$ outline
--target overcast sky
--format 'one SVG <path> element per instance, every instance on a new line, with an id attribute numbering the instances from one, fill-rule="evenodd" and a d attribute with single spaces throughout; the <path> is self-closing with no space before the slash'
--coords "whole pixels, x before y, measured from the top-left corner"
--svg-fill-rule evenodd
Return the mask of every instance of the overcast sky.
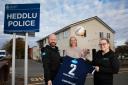
<path id="1" fill-rule="evenodd" d="M 116 31 L 115 38 L 115 43 L 116 45 L 120 45 L 124 43 L 128 38 L 127 39 L 128 33 L 128 0 L 0 0 L 0 48 L 8 39 L 12 38 L 12 36 L 3 34 L 4 15 L 4 10 L 5 4 L 14 4 L 33 3 L 40 3 L 41 6 L 40 11 L 41 11 L 40 18 L 40 32 L 36 33 L 36 36 L 33 38 L 30 37 L 29 40 L 29 45 L 32 46 L 36 45 L 36 41 L 51 33 L 56 31 L 72 23 L 85 19 L 95 16 L 97 16 L 100 18 L 114 30 Z"/>

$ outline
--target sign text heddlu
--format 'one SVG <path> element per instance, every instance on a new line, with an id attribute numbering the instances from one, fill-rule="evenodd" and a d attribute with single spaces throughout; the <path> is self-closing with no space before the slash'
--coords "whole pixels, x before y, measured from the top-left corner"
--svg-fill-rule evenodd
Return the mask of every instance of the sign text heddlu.
<path id="1" fill-rule="evenodd" d="M 5 16 L 4 20 L 5 18 L 4 23 L 4 32 L 7 33 L 22 32 L 39 32 L 39 28 L 40 14 L 40 4 L 6 4 L 5 7 Z"/>

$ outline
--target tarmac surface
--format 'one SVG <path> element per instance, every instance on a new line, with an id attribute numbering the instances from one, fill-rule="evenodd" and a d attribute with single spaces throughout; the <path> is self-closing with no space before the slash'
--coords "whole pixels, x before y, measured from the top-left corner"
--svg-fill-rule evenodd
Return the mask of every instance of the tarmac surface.
<path id="1" fill-rule="evenodd" d="M 28 85 L 44 85 L 43 69 L 42 63 L 36 62 L 38 61 L 29 60 L 28 67 Z M 15 85 L 24 85 L 24 60 L 21 59 L 17 59 L 16 62 L 16 80 Z M 119 73 L 114 75 L 114 84 L 112 85 L 128 85 L 128 67 L 124 67 L 126 68 L 121 68 Z M 85 85 L 93 85 L 93 76 L 91 75 L 89 75 L 86 80 L 86 81 Z M 11 70 L 10 68 L 10 73 L 9 80 L 7 81 L 5 85 L 11 85 Z"/>

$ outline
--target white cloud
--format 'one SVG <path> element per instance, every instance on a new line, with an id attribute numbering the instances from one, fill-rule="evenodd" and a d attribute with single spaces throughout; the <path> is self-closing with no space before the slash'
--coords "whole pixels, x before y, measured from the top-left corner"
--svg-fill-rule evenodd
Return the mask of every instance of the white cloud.
<path id="1" fill-rule="evenodd" d="M 40 2 L 42 5 L 46 4 L 46 0 L 40 0 Z"/>
<path id="2" fill-rule="evenodd" d="M 59 13 L 55 13 L 60 10 L 58 6 L 58 8 L 51 10 L 53 11 L 46 11 L 46 15 L 44 14 L 47 18 L 46 19 L 50 18 L 49 19 L 47 22 L 49 22 L 54 23 L 53 27 L 49 26 L 49 28 L 53 28 L 50 30 L 56 30 L 55 28 L 59 29 L 59 27 L 65 26 L 70 24 L 71 23 L 81 20 L 85 19 L 89 17 L 96 16 L 96 15 L 101 17 L 103 20 L 104 21 L 113 28 L 116 32 L 116 36 L 118 36 L 123 33 L 122 29 L 126 29 L 127 25 L 127 20 L 128 16 L 124 13 L 128 10 L 124 9 L 123 10 L 124 4 L 123 5 L 117 4 L 115 5 L 122 6 L 117 9 L 114 7 L 116 6 L 112 4 L 114 3 L 107 3 L 105 4 L 99 1 L 100 0 L 95 0 L 93 4 L 92 1 L 86 1 L 82 3 L 73 4 L 69 2 L 71 1 L 65 0 L 64 1 L 63 5 L 62 3 L 63 9 L 63 14 Z M 121 37 L 116 37 L 116 39 L 122 39 L 122 37 L 125 38 L 124 36 L 125 36 L 128 34 L 126 33 L 127 34 Z M 49 23 L 45 23 L 46 26 Z M 56 24 L 60 24 L 62 26 L 60 26 Z M 125 31 L 126 32 L 128 30 L 125 30 Z M 117 30 L 118 28 L 119 30 L 119 31 Z M 120 22 L 121 21 L 123 22 Z M 62 23 L 64 24 L 61 24 Z"/>
<path id="3" fill-rule="evenodd" d="M 3 11 L 0 11 L 0 15 L 3 15 Z"/>
<path id="4" fill-rule="evenodd" d="M 112 30 L 113 28 L 116 32 L 115 37 L 117 41 L 122 40 L 126 39 L 124 40 L 126 40 L 128 35 L 128 28 L 127 30 L 128 27 L 127 22 L 128 24 L 128 20 L 127 17 L 128 19 L 128 14 L 124 12 L 128 10 L 126 8 L 126 10 L 122 10 L 116 11 L 112 14 L 111 12 L 111 15 L 107 14 L 104 15 L 106 16 L 102 16 L 103 20 L 111 27 L 112 27 Z"/>
<path id="5" fill-rule="evenodd" d="M 17 4 L 30 3 L 35 2 L 35 0 L 9 0 L 9 4 Z M 39 0 L 37 0 L 37 1 L 38 1 Z"/>
<path id="6" fill-rule="evenodd" d="M 4 4 L 7 3 L 17 3 L 15 4 L 22 3 L 38 3 L 42 4 L 40 6 L 41 15 L 40 13 L 40 32 L 37 32 L 36 34 L 36 38 L 34 41 L 37 39 L 41 38 L 49 34 L 50 33 L 54 32 L 57 30 L 70 24 L 78 21 L 81 20 L 94 16 L 99 16 L 104 21 L 111 27 L 116 31 L 116 40 L 126 39 L 124 38 L 128 35 L 127 31 L 128 25 L 127 26 L 128 19 L 127 21 L 128 15 L 128 9 L 125 9 L 126 2 L 127 0 L 112 1 L 110 0 L 105 3 L 100 0 L 20 0 L 22 1 L 14 0 L 8 0 L 4 2 L 2 2 L 0 9 L 0 16 L 4 17 L 3 16 L 2 14 L 4 10 Z M 4 19 L 0 19 L 0 24 L 3 24 L 3 21 Z"/>

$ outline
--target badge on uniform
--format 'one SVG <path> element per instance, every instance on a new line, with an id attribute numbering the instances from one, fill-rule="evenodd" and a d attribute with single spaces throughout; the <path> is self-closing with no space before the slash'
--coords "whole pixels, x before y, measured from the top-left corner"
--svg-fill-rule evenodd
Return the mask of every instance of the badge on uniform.
<path id="1" fill-rule="evenodd" d="M 109 60 L 109 58 L 103 58 L 103 60 Z"/>
<path id="2" fill-rule="evenodd" d="M 70 61 L 74 64 L 77 64 L 79 62 L 75 59 L 74 59 Z"/>
<path id="3" fill-rule="evenodd" d="M 43 51 L 42 56 L 46 55 L 45 51 L 44 53 Z"/>

